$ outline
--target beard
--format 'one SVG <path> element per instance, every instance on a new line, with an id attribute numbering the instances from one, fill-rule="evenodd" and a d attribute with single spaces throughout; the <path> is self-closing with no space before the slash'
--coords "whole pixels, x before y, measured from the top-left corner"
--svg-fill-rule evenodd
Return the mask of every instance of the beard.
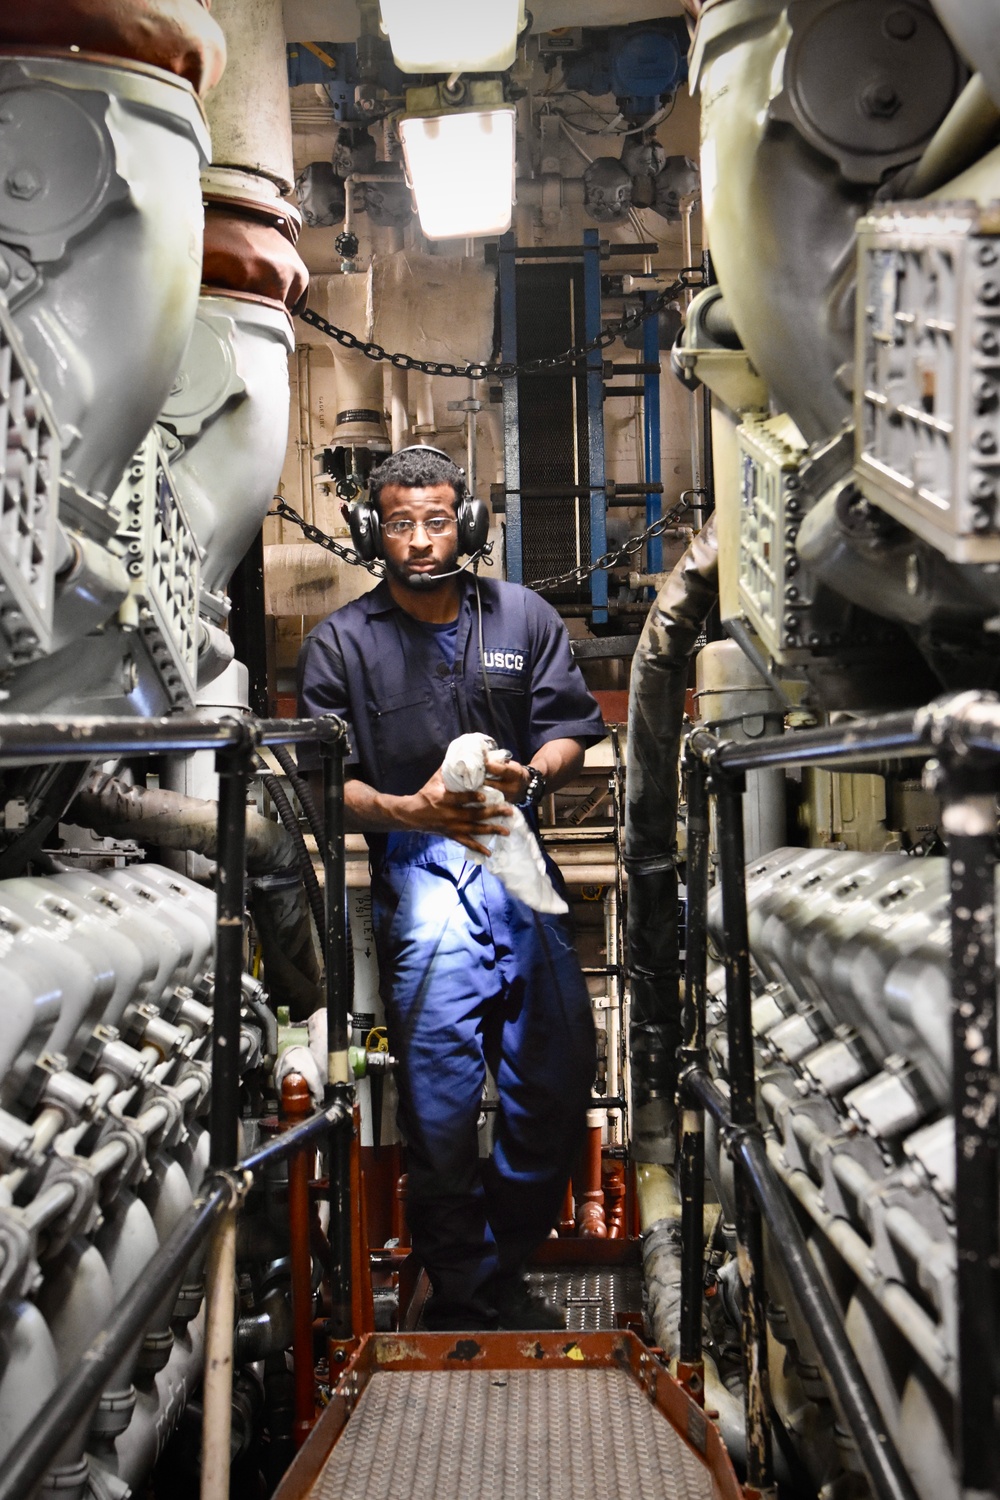
<path id="1" fill-rule="evenodd" d="M 407 564 L 398 562 L 388 557 L 383 558 L 387 574 L 404 587 L 417 592 L 429 592 L 442 586 L 457 569 L 458 552 L 457 545 L 450 556 L 437 564 L 434 572 L 412 572 Z"/>

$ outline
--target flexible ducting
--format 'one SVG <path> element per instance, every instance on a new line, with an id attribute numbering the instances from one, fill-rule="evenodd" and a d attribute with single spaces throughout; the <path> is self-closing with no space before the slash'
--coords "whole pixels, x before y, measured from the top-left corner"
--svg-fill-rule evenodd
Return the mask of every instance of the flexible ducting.
<path id="1" fill-rule="evenodd" d="M 71 810 L 72 817 L 103 837 L 134 839 L 161 847 L 192 850 L 214 859 L 217 852 L 217 803 L 188 797 L 179 793 L 131 785 L 115 777 L 100 777 L 79 795 Z M 247 869 L 251 875 L 273 873 L 295 864 L 295 852 L 290 837 L 280 826 L 249 808 L 247 815 Z"/>
<path id="2" fill-rule="evenodd" d="M 259 777 L 278 813 L 282 824 L 289 836 L 302 877 L 303 884 L 312 914 L 321 952 L 325 953 L 325 904 L 318 880 L 293 807 L 277 777 L 265 771 Z"/>
<path id="3" fill-rule="evenodd" d="M 677 850 L 678 762 L 689 670 L 699 634 L 718 595 L 718 542 L 714 515 L 692 542 L 661 589 L 645 623 L 633 661 L 629 703 L 625 837 L 625 861 L 629 877 L 628 930 L 628 966 L 631 991 L 630 1047 L 633 1085 L 633 1145 L 637 1161 L 673 1160 L 672 1122 L 676 1081 L 675 1051 L 680 1042 L 680 1003 Z"/>
<path id="4" fill-rule="evenodd" d="M 288 779 L 297 797 L 305 815 L 318 849 L 322 850 L 325 840 L 325 823 L 316 804 L 311 790 L 304 774 L 299 771 L 296 761 L 287 746 L 280 745 L 272 747 L 272 752 L 278 764 Z"/>

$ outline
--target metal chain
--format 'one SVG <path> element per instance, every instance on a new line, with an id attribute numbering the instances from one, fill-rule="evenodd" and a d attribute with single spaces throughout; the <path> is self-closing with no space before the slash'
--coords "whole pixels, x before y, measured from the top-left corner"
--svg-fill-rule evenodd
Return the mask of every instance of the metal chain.
<path id="1" fill-rule="evenodd" d="M 701 284 L 702 267 L 689 267 L 681 270 L 676 281 L 656 294 L 652 302 L 627 314 L 615 324 L 609 325 L 586 344 L 569 348 L 559 355 L 535 358 L 520 364 L 508 362 L 475 362 L 460 366 L 453 363 L 422 360 L 400 352 L 391 353 L 375 342 L 367 342 L 329 322 L 313 309 L 307 308 L 298 315 L 306 323 L 316 328 L 344 347 L 358 352 L 372 361 L 386 361 L 396 368 L 449 378 L 481 379 L 491 376 L 507 378 L 584 362 L 588 353 L 609 347 L 623 334 L 639 326 L 645 319 L 654 315 L 684 290 Z"/>
<path id="2" fill-rule="evenodd" d="M 535 591 L 549 590 L 569 584 L 579 585 L 585 582 L 595 572 L 609 570 L 626 562 L 640 551 L 646 541 L 661 535 L 678 521 L 682 515 L 693 508 L 688 502 L 684 501 L 643 531 L 629 538 L 618 547 L 608 552 L 589 564 L 568 570 L 561 574 L 528 582 L 524 586 Z"/>
<path id="3" fill-rule="evenodd" d="M 307 539 L 351 565 L 361 567 L 377 578 L 384 576 L 384 565 L 380 562 L 363 560 L 355 550 L 346 547 L 314 525 L 308 522 L 298 513 L 280 496 L 274 496 L 274 509 L 267 514 L 290 522 L 300 528 Z"/>
<path id="4" fill-rule="evenodd" d="M 539 592 L 569 584 L 582 584 L 595 572 L 615 568 L 639 552 L 646 541 L 661 535 L 678 521 L 682 515 L 693 508 L 689 502 L 683 501 L 667 514 L 595 561 L 560 574 L 526 583 L 524 587 Z M 281 496 L 275 496 L 275 508 L 268 514 L 290 522 L 300 528 L 308 540 L 322 547 L 350 565 L 362 567 L 376 577 L 384 577 L 384 565 L 380 562 L 367 562 L 355 551 L 344 546 L 299 515 Z"/>

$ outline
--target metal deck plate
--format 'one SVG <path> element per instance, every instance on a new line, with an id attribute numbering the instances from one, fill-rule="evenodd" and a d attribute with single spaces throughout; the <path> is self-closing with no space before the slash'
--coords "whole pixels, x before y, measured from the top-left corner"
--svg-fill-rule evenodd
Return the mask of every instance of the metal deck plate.
<path id="1" fill-rule="evenodd" d="M 486 1370 L 378 1372 L 370 1379 L 347 1426 L 308 1493 L 316 1500 L 530 1500 L 612 1500 L 632 1493 L 650 1500 L 711 1500 L 715 1491 L 711 1474 L 629 1375 L 617 1370 Z"/>
<path id="2" fill-rule="evenodd" d="M 528 1279 L 531 1290 L 542 1295 L 566 1313 L 566 1327 L 571 1333 L 615 1329 L 642 1318 L 643 1302 L 642 1269 L 638 1266 L 622 1266 L 547 1270 L 534 1269 L 529 1272 Z"/>

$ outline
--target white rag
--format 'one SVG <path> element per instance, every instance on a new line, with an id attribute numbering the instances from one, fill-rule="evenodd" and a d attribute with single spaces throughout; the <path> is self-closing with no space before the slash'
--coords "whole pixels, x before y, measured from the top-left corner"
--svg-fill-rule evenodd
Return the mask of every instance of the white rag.
<path id="1" fill-rule="evenodd" d="M 476 863 L 485 864 L 513 895 L 534 910 L 543 913 L 565 913 L 568 905 L 556 892 L 548 875 L 540 848 L 521 811 L 515 808 L 513 815 L 506 823 L 510 831 L 507 837 L 495 833 L 482 835 L 481 841 L 491 849 L 488 857 L 466 849 L 466 858 Z M 499 789 L 485 784 L 487 757 L 502 758 L 494 740 L 481 732 L 460 735 L 449 744 L 441 769 L 446 788 L 454 792 L 482 790 L 487 806 L 501 804 L 505 800 Z"/>

